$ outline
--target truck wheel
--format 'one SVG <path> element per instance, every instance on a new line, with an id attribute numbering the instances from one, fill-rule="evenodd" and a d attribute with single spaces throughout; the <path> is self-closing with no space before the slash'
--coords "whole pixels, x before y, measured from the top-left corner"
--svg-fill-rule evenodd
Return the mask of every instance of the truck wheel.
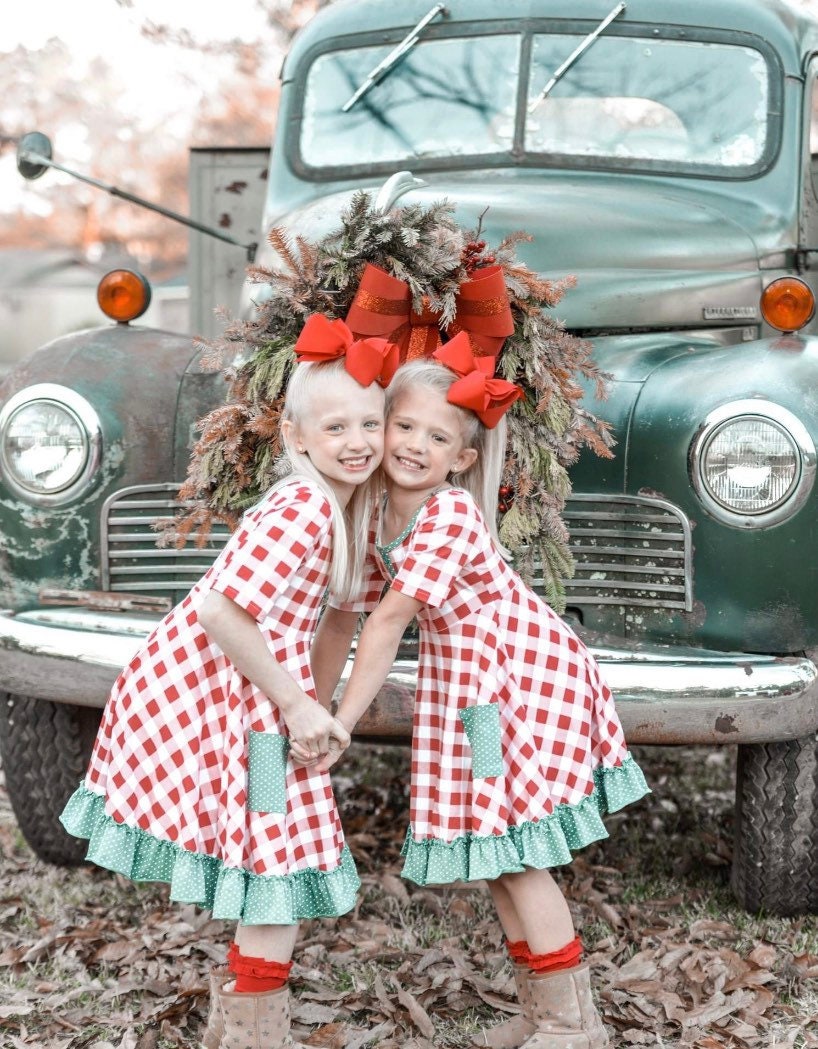
<path id="1" fill-rule="evenodd" d="M 735 839 L 731 887 L 739 903 L 749 911 L 783 916 L 818 912 L 818 748 L 815 735 L 787 741 L 738 746 Z"/>
<path id="2" fill-rule="evenodd" d="M 0 692 L 0 753 L 10 801 L 22 834 L 39 859 L 62 866 L 77 866 L 84 861 L 88 843 L 66 833 L 59 822 L 59 814 L 85 773 L 102 712 L 98 709 L 56 703 L 31 697 Z"/>

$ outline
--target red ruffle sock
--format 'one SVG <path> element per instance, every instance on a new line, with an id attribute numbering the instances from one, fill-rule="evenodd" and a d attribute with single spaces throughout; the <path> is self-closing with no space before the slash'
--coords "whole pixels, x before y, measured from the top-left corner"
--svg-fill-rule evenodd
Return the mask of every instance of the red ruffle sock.
<path id="1" fill-rule="evenodd" d="M 575 939 L 559 950 L 538 956 L 529 952 L 526 963 L 533 974 L 542 974 L 575 967 L 580 963 L 583 949 L 582 940 L 576 936 Z"/>
<path id="2" fill-rule="evenodd" d="M 242 955 L 237 944 L 232 943 L 229 948 L 227 958 L 229 971 L 235 975 L 235 993 L 260 993 L 277 989 L 282 987 L 288 982 L 292 962 L 282 963 L 261 958 Z"/>
<path id="3" fill-rule="evenodd" d="M 527 941 L 523 940 L 517 941 L 506 940 L 506 948 L 509 956 L 514 964 L 520 966 L 528 965 L 530 956 L 530 950 Z"/>

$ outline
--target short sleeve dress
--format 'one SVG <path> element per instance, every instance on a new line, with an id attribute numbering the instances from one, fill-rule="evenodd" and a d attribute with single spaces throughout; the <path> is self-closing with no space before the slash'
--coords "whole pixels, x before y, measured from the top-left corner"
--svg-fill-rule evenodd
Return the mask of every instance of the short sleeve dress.
<path id="1" fill-rule="evenodd" d="M 392 589 L 424 603 L 418 614 L 419 668 L 413 731 L 410 824 L 404 848 L 404 876 L 419 884 L 486 879 L 530 867 L 543 868 L 571 862 L 571 851 L 608 835 L 601 817 L 649 793 L 641 770 L 628 752 L 613 700 L 593 657 L 569 627 L 521 580 L 499 553 L 472 497 L 460 489 L 446 489 L 430 497 L 405 532 L 386 546 L 376 545 L 376 561 Z"/>
<path id="2" fill-rule="evenodd" d="M 199 608 L 211 590 L 226 595 L 255 618 L 274 657 L 308 694 L 315 696 L 309 654 L 329 576 L 332 528 L 330 501 L 315 482 L 294 478 L 276 487 L 247 514 L 211 568 L 153 632 L 116 681 L 104 713 L 85 780 L 68 803 L 61 818 L 68 832 L 89 839 L 88 859 L 133 879 L 170 882 L 172 899 L 210 908 L 216 918 L 237 919 L 247 924 L 292 924 L 303 918 L 343 914 L 354 905 L 359 881 L 345 841 L 328 775 L 293 765 L 287 758 L 286 726 L 276 707 L 235 668 L 198 623 Z"/>

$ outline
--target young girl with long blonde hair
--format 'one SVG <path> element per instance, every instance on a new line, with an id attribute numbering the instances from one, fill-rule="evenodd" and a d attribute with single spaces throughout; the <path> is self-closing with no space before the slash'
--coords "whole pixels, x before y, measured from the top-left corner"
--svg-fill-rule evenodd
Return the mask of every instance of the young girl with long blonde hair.
<path id="1" fill-rule="evenodd" d="M 373 475 L 382 458 L 384 394 L 393 347 L 381 340 L 354 341 L 345 325 L 317 315 L 309 318 L 296 345 L 297 363 L 286 393 L 280 435 L 292 469 L 245 516 L 210 570 L 154 630 L 115 683 L 104 714 L 86 777 L 61 816 L 68 832 L 90 839 L 87 859 L 136 880 L 169 881 L 171 899 L 207 907 L 215 917 L 239 922 L 226 966 L 213 971 L 205 1049 L 276 1049 L 290 1045 L 287 982 L 299 922 L 304 918 L 341 915 L 354 906 L 359 880 L 344 838 L 329 779 L 313 765 L 334 738 L 340 747 L 349 744 L 348 732 L 328 711 L 334 681 L 328 680 L 315 632 L 327 587 L 347 597 L 359 590 Z"/>

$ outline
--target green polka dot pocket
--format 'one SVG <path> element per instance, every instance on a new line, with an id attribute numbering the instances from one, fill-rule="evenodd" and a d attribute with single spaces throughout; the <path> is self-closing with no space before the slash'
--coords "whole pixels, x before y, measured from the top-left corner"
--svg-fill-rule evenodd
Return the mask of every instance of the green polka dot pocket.
<path id="1" fill-rule="evenodd" d="M 459 716 L 464 726 L 472 751 L 472 773 L 475 778 L 488 778 L 502 775 L 504 771 L 500 727 L 499 708 L 496 703 L 486 703 L 467 707 L 459 711 Z"/>
<path id="2" fill-rule="evenodd" d="M 286 788 L 287 758 L 290 744 L 287 737 L 275 733 L 250 731 L 249 737 L 248 772 L 248 795 L 247 806 L 250 811 L 265 813 L 284 813 L 286 809 Z"/>

